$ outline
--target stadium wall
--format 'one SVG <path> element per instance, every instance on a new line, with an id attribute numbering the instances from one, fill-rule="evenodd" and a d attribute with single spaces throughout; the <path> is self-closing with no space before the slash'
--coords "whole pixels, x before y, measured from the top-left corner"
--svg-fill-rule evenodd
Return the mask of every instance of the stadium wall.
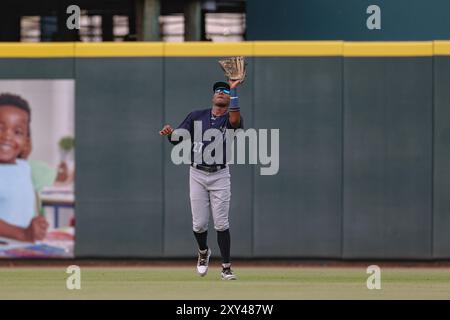
<path id="1" fill-rule="evenodd" d="M 269 0 L 246 0 L 246 40 L 256 41 L 279 40 L 295 40 L 299 41 L 312 40 L 378 41 L 418 41 L 445 40 L 449 39 L 450 21 L 447 14 L 450 10 L 450 2 L 446 0 L 347 0 L 343 1 L 331 0 Z M 373 5 L 377 6 L 379 15 L 377 19 L 380 29 L 369 29 L 367 22 L 372 22 L 373 12 Z"/>
<path id="2" fill-rule="evenodd" d="M 189 203 L 188 168 L 174 165 L 170 160 L 170 144 L 157 133 L 164 123 L 178 125 L 191 110 L 210 106 L 212 83 L 224 77 L 216 60 L 224 56 L 245 55 L 249 61 L 248 78 L 239 90 L 241 107 L 247 128 L 280 129 L 280 170 L 276 176 L 261 176 L 258 165 L 232 165 L 232 205 L 230 217 L 232 229 L 232 250 L 235 257 L 265 257 L 352 259 L 436 259 L 450 258 L 450 197 L 446 195 L 450 185 L 448 144 L 450 140 L 450 42 L 248 42 L 236 44 L 198 43 L 108 43 L 0 44 L 0 79 L 76 79 L 76 257 L 191 257 L 195 252 Z M 218 250 L 211 221 L 210 244 L 217 256 Z"/>

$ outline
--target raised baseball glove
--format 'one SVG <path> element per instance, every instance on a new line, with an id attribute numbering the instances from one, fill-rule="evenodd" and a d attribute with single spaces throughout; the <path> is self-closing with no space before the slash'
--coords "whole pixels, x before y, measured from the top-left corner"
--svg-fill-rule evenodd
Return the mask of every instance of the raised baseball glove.
<path id="1" fill-rule="evenodd" d="M 237 57 L 232 57 L 219 60 L 219 63 L 225 74 L 225 75 L 228 79 L 233 81 L 238 80 L 242 83 L 244 82 L 246 75 L 246 65 L 245 58 L 241 56 Z"/>

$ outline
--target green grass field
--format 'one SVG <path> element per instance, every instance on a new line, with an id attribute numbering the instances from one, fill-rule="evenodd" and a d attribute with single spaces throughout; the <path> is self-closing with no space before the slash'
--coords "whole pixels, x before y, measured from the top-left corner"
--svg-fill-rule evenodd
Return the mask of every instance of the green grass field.
<path id="1" fill-rule="evenodd" d="M 239 281 L 220 281 L 219 268 L 211 267 L 207 276 L 203 278 L 197 277 L 193 268 L 183 267 L 120 267 L 81 267 L 81 290 L 67 290 L 66 285 L 67 276 L 65 267 L 36 267 L 11 267 L 9 268 L 0 268 L 0 300 L 7 299 L 173 299 L 205 299 L 209 300 L 246 299 L 256 300 L 273 299 L 437 299 L 450 299 L 450 268 L 382 268 L 381 281 L 381 290 L 368 290 L 366 286 L 367 275 L 365 268 L 338 268 L 326 267 L 310 268 L 248 267 L 236 268 Z"/>

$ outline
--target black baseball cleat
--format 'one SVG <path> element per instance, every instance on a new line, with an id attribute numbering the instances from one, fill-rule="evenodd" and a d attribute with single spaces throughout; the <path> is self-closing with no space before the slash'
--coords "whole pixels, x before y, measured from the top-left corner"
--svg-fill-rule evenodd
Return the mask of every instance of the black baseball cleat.
<path id="1" fill-rule="evenodd" d="M 198 274 L 202 277 L 206 275 L 207 274 L 209 261 L 211 255 L 211 251 L 208 247 L 207 253 L 203 254 L 199 252 L 198 255 L 197 270 Z"/>
<path id="2" fill-rule="evenodd" d="M 236 276 L 231 269 L 232 268 L 223 268 L 221 274 L 222 281 L 223 280 L 237 280 L 237 278 Z"/>

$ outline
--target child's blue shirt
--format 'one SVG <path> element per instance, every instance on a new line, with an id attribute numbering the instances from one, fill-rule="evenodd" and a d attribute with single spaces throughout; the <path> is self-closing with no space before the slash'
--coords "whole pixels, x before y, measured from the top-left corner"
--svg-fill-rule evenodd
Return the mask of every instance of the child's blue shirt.
<path id="1" fill-rule="evenodd" d="M 0 164 L 0 219 L 12 225 L 24 228 L 28 227 L 35 212 L 35 195 L 32 183 L 31 170 L 29 164 L 23 160 L 17 160 L 15 164 Z"/>

